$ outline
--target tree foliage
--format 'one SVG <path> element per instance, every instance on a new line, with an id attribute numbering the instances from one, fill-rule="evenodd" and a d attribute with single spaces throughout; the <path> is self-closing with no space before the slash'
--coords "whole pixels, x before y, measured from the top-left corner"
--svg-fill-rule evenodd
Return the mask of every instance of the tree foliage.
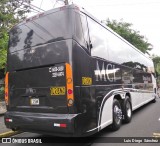
<path id="1" fill-rule="evenodd" d="M 106 25 L 109 27 L 125 39 L 138 49 L 144 53 L 150 54 L 149 53 L 149 52 L 152 48 L 152 46 L 144 36 L 140 35 L 139 31 L 134 31 L 136 30 L 131 29 L 132 24 L 131 23 L 123 22 L 122 20 L 119 22 L 115 21 L 117 20 L 112 20 L 112 21 L 108 19 L 107 21 L 106 19 Z"/>
<path id="2" fill-rule="evenodd" d="M 158 76 L 160 76 L 160 57 L 159 56 L 155 56 L 153 59 L 154 64 L 157 75 Z"/>
<path id="3" fill-rule="evenodd" d="M 0 0 L 0 71 L 4 70 L 6 62 L 6 58 L 8 42 L 9 37 L 8 36 L 8 32 L 11 28 L 12 27 L 17 23 L 25 18 L 25 14 L 29 12 L 30 11 L 30 7 L 29 5 L 31 1 L 32 0 Z"/>

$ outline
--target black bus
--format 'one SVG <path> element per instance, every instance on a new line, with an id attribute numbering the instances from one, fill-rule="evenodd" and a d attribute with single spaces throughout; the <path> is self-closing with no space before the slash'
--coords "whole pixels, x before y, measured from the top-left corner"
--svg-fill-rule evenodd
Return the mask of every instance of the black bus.
<path id="1" fill-rule="evenodd" d="M 12 28 L 9 34 L 9 46 L 7 60 L 7 72 L 5 80 L 5 98 L 7 106 L 7 111 L 5 115 L 5 123 L 7 127 L 13 130 L 18 130 L 41 133 L 51 134 L 57 136 L 85 136 L 94 134 L 109 125 L 114 131 L 120 128 L 122 121 L 127 123 L 131 121 L 132 117 L 132 111 L 151 101 L 155 101 L 155 95 L 156 83 L 154 75 L 154 66 L 152 60 L 148 58 L 141 52 L 117 34 L 107 27 L 102 24 L 96 19 L 84 10 L 74 5 L 69 5 L 45 12 L 29 18 Z"/>

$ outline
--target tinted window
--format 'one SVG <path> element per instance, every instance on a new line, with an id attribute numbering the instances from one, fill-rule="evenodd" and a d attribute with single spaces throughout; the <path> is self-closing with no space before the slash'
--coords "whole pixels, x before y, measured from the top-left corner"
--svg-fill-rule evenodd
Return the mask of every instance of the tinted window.
<path id="1" fill-rule="evenodd" d="M 132 68 L 139 69 L 145 72 L 154 72 L 153 62 L 142 54 L 139 50 L 138 52 L 137 50 L 122 39 L 109 30 L 105 28 L 101 25 L 92 19 L 88 17 L 87 16 L 88 21 L 90 38 L 91 38 L 91 42 L 93 46 L 91 53 L 92 56 L 96 56 L 113 62 L 127 66 Z"/>
<path id="2" fill-rule="evenodd" d="M 71 38 L 71 24 L 69 16 L 69 10 L 63 10 L 65 11 L 60 11 L 46 15 L 42 17 L 26 23 L 17 26 L 11 30 L 10 35 L 10 40 L 9 47 L 10 47 L 9 51 L 12 52 L 19 50 L 26 49 L 24 48 L 29 48 L 32 46 L 36 46 L 44 43 L 51 42 L 68 38 Z"/>
<path id="3" fill-rule="evenodd" d="M 89 40 L 88 27 L 87 20 L 86 16 L 81 14 L 80 16 L 81 18 L 82 27 L 84 39 L 85 41 L 85 47 L 88 48 L 89 48 Z"/>
<path id="4" fill-rule="evenodd" d="M 95 56 L 106 59 L 107 60 L 120 64 L 133 68 L 142 70 L 145 72 L 154 72 L 153 63 L 153 62 L 146 57 L 141 53 L 135 49 L 121 38 L 117 36 L 109 30 L 105 28 L 95 21 L 89 18 L 88 17 L 89 31 L 89 32 L 91 40 L 93 47 L 91 51 L 92 56 Z"/>
<path id="5" fill-rule="evenodd" d="M 107 42 L 107 38 L 106 33 L 103 32 L 105 32 L 105 28 L 104 28 L 99 24 L 93 20 L 88 17 L 87 20 L 88 18 L 89 32 L 91 41 L 93 48 L 91 50 L 91 55 L 94 56 L 95 56 L 109 60 L 108 59 L 108 55 Z"/>
<path id="6" fill-rule="evenodd" d="M 129 51 L 125 46 L 123 42 L 117 37 L 113 34 L 111 32 L 107 31 L 108 48 L 109 56 L 109 60 L 120 64 L 127 62 L 128 62 L 129 59 L 130 61 L 131 63 L 132 61 L 131 55 Z"/>
<path id="7" fill-rule="evenodd" d="M 154 68 L 153 70 L 153 64 L 151 60 L 150 60 L 146 57 L 139 51 L 138 51 L 135 49 L 130 45 L 109 31 L 107 31 L 108 48 L 109 56 L 109 60 L 126 66 L 133 68 L 139 69 L 145 71 L 145 72 L 151 70 L 151 67 L 153 72 Z"/>
<path id="8" fill-rule="evenodd" d="M 79 13 L 75 13 L 75 32 L 76 40 L 78 40 L 78 44 L 79 42 L 82 46 L 86 46 L 85 45 L 84 33 L 83 32 L 81 19 Z"/>

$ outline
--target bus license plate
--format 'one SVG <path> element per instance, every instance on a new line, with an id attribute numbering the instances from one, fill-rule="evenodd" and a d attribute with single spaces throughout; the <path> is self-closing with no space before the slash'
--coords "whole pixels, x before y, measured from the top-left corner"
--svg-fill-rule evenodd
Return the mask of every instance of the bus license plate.
<path id="1" fill-rule="evenodd" d="M 39 105 L 39 99 L 37 98 L 33 98 L 35 99 L 30 99 L 30 104 L 33 105 Z"/>

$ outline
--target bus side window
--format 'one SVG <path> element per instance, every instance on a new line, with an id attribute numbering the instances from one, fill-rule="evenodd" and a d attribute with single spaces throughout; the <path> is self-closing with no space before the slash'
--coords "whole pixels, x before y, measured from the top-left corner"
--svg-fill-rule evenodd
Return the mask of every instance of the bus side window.
<path id="1" fill-rule="evenodd" d="M 91 48 L 92 46 L 91 52 L 91 56 L 99 57 L 107 60 L 109 59 L 108 54 L 108 47 L 107 34 L 107 30 L 102 26 L 98 23 L 89 17 L 87 17 L 89 30 L 89 34 L 91 42 L 90 41 Z"/>
<path id="2" fill-rule="evenodd" d="M 85 48 L 90 49 L 89 40 L 89 36 L 88 29 L 87 20 L 86 16 L 81 14 L 80 16 L 81 18 L 82 27 L 84 39 L 85 39 Z"/>
<path id="3" fill-rule="evenodd" d="M 85 41 L 83 33 L 82 25 L 80 17 L 80 14 L 76 13 L 75 14 L 75 36 L 77 41 L 81 46 L 85 46 Z"/>

